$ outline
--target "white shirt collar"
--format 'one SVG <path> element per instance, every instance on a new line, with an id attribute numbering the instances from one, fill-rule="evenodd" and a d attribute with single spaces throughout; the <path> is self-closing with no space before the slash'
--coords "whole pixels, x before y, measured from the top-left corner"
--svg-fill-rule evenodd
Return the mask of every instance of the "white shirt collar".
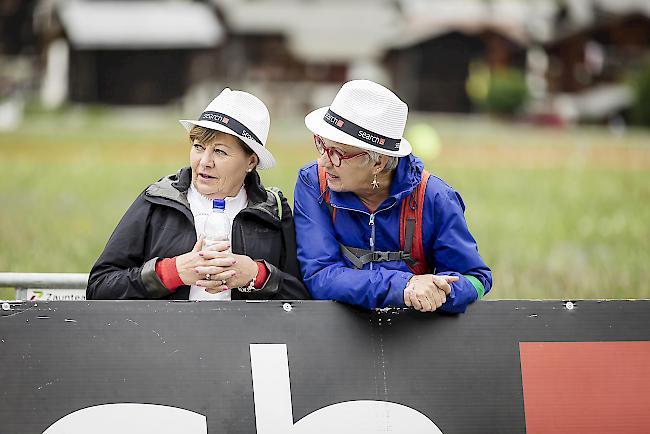
<path id="1" fill-rule="evenodd" d="M 192 182 L 187 197 L 190 204 L 190 208 L 195 218 L 195 222 L 197 220 L 197 216 L 206 215 L 212 210 L 212 201 L 213 200 L 199 193 Z M 225 213 L 231 221 L 232 221 L 239 212 L 247 206 L 248 200 L 245 187 L 243 185 L 235 196 L 229 197 L 225 197 Z"/>

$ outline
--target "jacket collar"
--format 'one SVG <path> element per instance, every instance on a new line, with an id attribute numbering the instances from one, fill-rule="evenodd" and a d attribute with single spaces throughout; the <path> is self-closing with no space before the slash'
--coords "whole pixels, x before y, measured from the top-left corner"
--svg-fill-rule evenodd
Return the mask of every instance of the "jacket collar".
<path id="1" fill-rule="evenodd" d="M 145 194 L 149 199 L 157 202 L 157 198 L 169 200 L 175 204 L 182 205 L 189 213 L 190 207 L 187 197 L 187 192 L 191 184 L 192 172 L 190 167 L 181 168 L 177 173 L 162 178 L 157 182 L 151 185 L 146 189 Z M 261 211 L 261 215 L 269 222 L 276 225 L 280 224 L 278 205 L 274 195 L 267 192 L 262 183 L 257 171 L 255 170 L 247 174 L 244 182 L 249 202 L 247 209 Z"/>
<path id="2" fill-rule="evenodd" d="M 187 198 L 187 191 L 189 188 L 191 181 L 191 171 L 189 167 L 186 167 L 179 170 L 176 174 L 172 174 L 164 177 L 155 183 L 150 185 L 145 191 L 145 195 L 150 198 L 160 198 L 170 200 L 185 207 L 189 210 L 190 207 Z"/>
<path id="3" fill-rule="evenodd" d="M 399 158 L 397 167 L 390 187 L 389 196 L 377 209 L 375 212 L 388 208 L 400 201 L 417 187 L 422 178 L 422 173 L 424 166 L 421 160 L 412 154 Z M 349 192 L 335 192 L 330 190 L 330 202 L 332 206 L 360 211 L 368 213 L 367 209 L 356 194 Z"/>

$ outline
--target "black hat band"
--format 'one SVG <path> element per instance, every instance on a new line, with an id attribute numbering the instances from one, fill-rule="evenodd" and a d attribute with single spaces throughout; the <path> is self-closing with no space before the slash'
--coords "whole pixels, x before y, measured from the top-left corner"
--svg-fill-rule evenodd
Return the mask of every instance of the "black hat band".
<path id="1" fill-rule="evenodd" d="M 329 109 L 324 116 L 323 120 L 335 128 L 349 135 L 370 145 L 389 151 L 398 151 L 400 147 L 401 138 L 397 139 L 386 137 L 363 128 L 348 120 L 338 115 Z"/>
<path id="2" fill-rule="evenodd" d="M 205 120 L 221 124 L 226 126 L 240 136 L 248 138 L 264 146 L 260 139 L 240 122 L 233 118 L 222 113 L 211 111 L 204 111 L 198 119 L 200 121 Z"/>

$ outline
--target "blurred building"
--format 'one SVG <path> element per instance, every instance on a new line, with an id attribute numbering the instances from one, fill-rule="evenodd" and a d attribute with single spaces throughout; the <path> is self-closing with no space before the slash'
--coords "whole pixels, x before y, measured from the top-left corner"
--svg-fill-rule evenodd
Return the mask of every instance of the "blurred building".
<path id="1" fill-rule="evenodd" d="M 563 108 L 569 115 L 581 120 L 604 121 L 616 116 L 623 116 L 631 103 L 632 95 L 626 83 L 627 75 L 643 61 L 650 48 L 650 2 L 631 0 L 597 0 L 593 1 L 573 1 L 565 3 L 557 12 L 553 27 L 555 31 L 553 37 L 543 45 L 549 59 L 547 82 L 550 95 L 559 95 Z"/>
<path id="2" fill-rule="evenodd" d="M 212 71 L 201 67 L 204 63 L 210 65 L 216 49 L 224 38 L 224 30 L 214 10 L 205 4 L 187 2 L 121 1 L 60 1 L 41 3 L 39 22 L 44 45 L 45 67 L 42 96 L 46 105 L 55 106 L 65 100 L 81 103 L 128 104 L 164 104 L 181 99 L 191 84 L 208 78 Z"/>
<path id="3" fill-rule="evenodd" d="M 340 0 L 280 0 L 212 0 L 222 12 L 229 36 L 225 49 L 230 50 L 229 63 L 237 63 L 237 73 L 225 75 L 226 79 L 246 77 L 273 83 L 277 97 L 284 98 L 290 92 L 295 105 L 309 108 L 329 101 L 342 82 L 356 78 L 367 78 L 392 86 L 413 109 L 464 112 L 472 109 L 465 92 L 469 63 L 482 59 L 490 67 L 510 66 L 525 67 L 526 38 L 525 21 L 529 8 L 519 1 L 496 6 L 480 0 L 457 0 L 453 2 L 410 0 L 359 0 L 352 2 Z"/>
<path id="4" fill-rule="evenodd" d="M 395 89 L 413 107 L 419 110 L 447 112 L 469 112 L 473 110 L 466 88 L 472 63 L 480 62 L 491 70 L 510 67 L 523 70 L 526 65 L 526 52 L 530 40 L 525 26 L 530 8 L 523 2 L 511 2 L 498 5 L 488 2 L 462 1 L 444 3 L 416 1 L 402 1 L 402 11 L 405 23 L 398 36 L 391 44 L 386 56 L 386 63 Z"/>
<path id="5" fill-rule="evenodd" d="M 17 55 L 31 52 L 35 49 L 36 40 L 33 27 L 33 16 L 37 0 L 3 0 L 0 3 L 0 55 Z"/>
<path id="6" fill-rule="evenodd" d="M 37 0 L 2 0 L 0 4 L 0 131 L 13 130 L 19 126 L 22 118 L 26 95 L 34 92 L 38 85 L 38 78 L 36 57 L 37 47 L 37 38 L 34 31 L 33 18 Z"/>
<path id="7" fill-rule="evenodd" d="M 622 83 L 624 73 L 650 48 L 650 1 L 642 0 L 194 0 L 5 0 L 1 8 L 0 25 L 13 20 L 3 31 L 0 50 L 36 53 L 41 58 L 40 79 L 41 100 L 52 108 L 65 102 L 120 104 L 165 104 L 176 101 L 199 108 L 221 87 L 245 88 L 259 95 L 277 112 L 302 112 L 329 101 L 343 81 L 365 77 L 385 84 L 394 89 L 414 110 L 464 112 L 476 110 L 466 95 L 471 68 L 479 63 L 489 72 L 508 68 L 523 71 L 533 100 L 528 111 L 552 111 L 571 119 L 589 118 L 588 108 L 599 107 L 596 119 L 621 110 L 630 103 L 629 91 Z"/>
<path id="8" fill-rule="evenodd" d="M 524 44 L 498 29 L 487 27 L 472 30 L 460 29 L 437 35 L 413 45 L 391 49 L 387 55 L 386 63 L 390 71 L 395 90 L 417 110 L 444 112 L 469 112 L 473 110 L 466 88 L 472 62 L 481 61 L 491 69 L 510 68 L 525 69 L 526 48 Z"/>
<path id="9" fill-rule="evenodd" d="M 331 99 L 341 83 L 353 78 L 364 77 L 389 84 L 381 60 L 387 44 L 396 33 L 400 21 L 399 12 L 393 0 L 361 0 L 351 1 L 335 0 L 329 1 L 273 0 L 209 0 L 219 9 L 229 35 L 223 47 L 225 61 L 215 74 L 221 83 L 239 83 L 258 94 L 278 112 L 302 112 Z"/>

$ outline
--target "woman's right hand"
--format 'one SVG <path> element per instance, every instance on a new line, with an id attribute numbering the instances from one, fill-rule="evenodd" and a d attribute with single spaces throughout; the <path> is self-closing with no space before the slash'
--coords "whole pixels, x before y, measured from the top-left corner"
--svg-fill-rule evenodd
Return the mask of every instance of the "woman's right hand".
<path id="1" fill-rule="evenodd" d="M 404 291 L 404 301 L 406 305 L 422 312 L 433 312 L 446 302 L 446 297 L 451 293 L 451 283 L 460 279 L 456 276 L 453 276 L 426 274 L 424 275 L 414 275 L 409 281 Z"/>
<path id="2" fill-rule="evenodd" d="M 208 265 L 227 267 L 232 266 L 232 260 L 228 258 L 205 259 L 200 253 L 203 250 L 204 238 L 202 234 L 198 239 L 192 250 L 182 255 L 176 256 L 176 266 L 178 274 L 185 285 L 195 285 L 198 280 L 203 280 L 205 276 L 197 272 L 197 267 L 202 267 Z M 222 251 L 229 248 L 229 242 L 217 242 L 214 246 L 210 246 L 210 250 Z"/>

